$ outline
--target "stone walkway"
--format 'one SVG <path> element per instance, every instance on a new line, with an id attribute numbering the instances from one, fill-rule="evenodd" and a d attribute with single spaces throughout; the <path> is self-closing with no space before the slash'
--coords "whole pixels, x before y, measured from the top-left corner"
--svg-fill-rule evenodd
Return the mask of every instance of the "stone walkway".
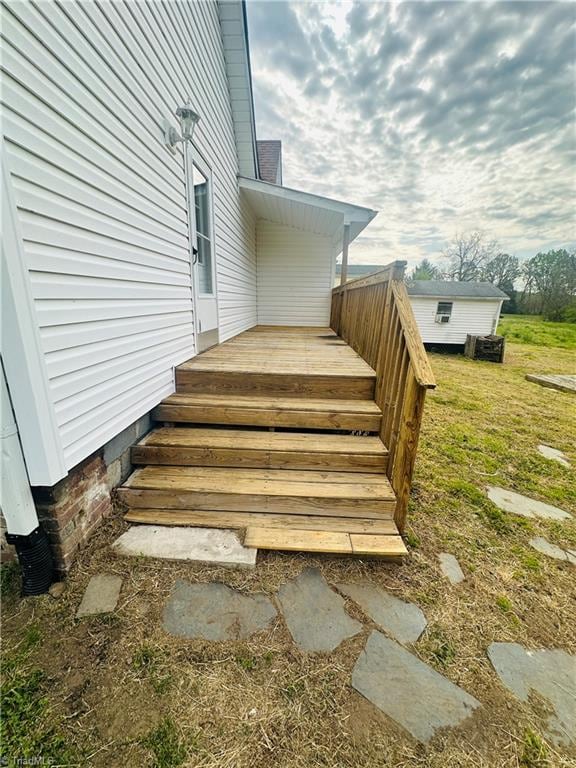
<path id="1" fill-rule="evenodd" d="M 187 638 L 202 638 L 208 640 L 218 641 L 246 639 L 252 635 L 267 628 L 278 613 L 271 601 L 263 594 L 245 595 L 221 583 L 190 584 L 178 579 L 164 611 L 163 624 L 165 630 L 174 635 Z"/>
<path id="2" fill-rule="evenodd" d="M 116 575 L 110 574 L 98 574 L 91 578 L 84 593 L 82 600 L 76 614 L 78 618 L 112 612 L 115 610 L 119 597 L 122 584 L 122 578 Z"/>
<path id="3" fill-rule="evenodd" d="M 379 587 L 363 584 L 337 584 L 337 590 L 356 603 L 369 618 L 392 637 L 388 637 L 376 630 L 372 631 L 352 671 L 351 686 L 420 741 L 428 741 L 439 728 L 458 725 L 481 705 L 478 701 L 423 662 L 401 644 L 415 643 L 426 628 L 427 618 L 418 606 L 401 600 Z M 243 639 L 270 627 L 277 614 L 272 601 L 264 595 L 245 595 L 220 583 L 194 584 L 177 581 L 164 611 L 163 627 L 167 632 L 181 637 L 223 641 Z M 364 625 L 347 614 L 345 599 L 329 585 L 317 568 L 306 568 L 300 575 L 280 587 L 276 596 L 288 629 L 296 645 L 304 652 L 329 653 L 345 641 L 366 630 Z"/>
<path id="4" fill-rule="evenodd" d="M 549 739 L 556 745 L 568 746 L 576 744 L 576 658 L 560 650 L 543 650 L 530 651 L 515 643 L 493 643 L 488 650 L 488 656 L 496 672 L 505 686 L 523 701 L 528 701 L 530 693 L 535 691 L 545 699 L 553 711 L 547 718 L 546 733 Z"/>
<path id="5" fill-rule="evenodd" d="M 352 686 L 385 713 L 406 729 L 416 739 L 425 743 L 434 735 L 437 729 L 458 725 L 480 706 L 480 702 L 427 665 L 401 646 L 374 630 L 370 635 L 366 647 L 357 661 L 352 674 Z"/>
<path id="6" fill-rule="evenodd" d="M 555 520 L 570 519 L 572 516 L 567 512 L 555 506 L 529 498 L 513 491 L 499 487 L 491 486 L 487 487 L 488 498 L 501 509 L 506 512 L 529 518 L 551 519 Z"/>
<path id="7" fill-rule="evenodd" d="M 295 579 L 283 585 L 277 593 L 288 628 L 295 642 L 300 649 L 311 652 L 326 652 L 334 650 L 342 641 L 359 633 L 362 629 L 362 625 L 347 614 L 344 600 L 331 589 L 318 569 L 307 568 Z"/>
<path id="8" fill-rule="evenodd" d="M 458 726 L 482 705 L 478 700 L 422 661 L 404 645 L 417 642 L 427 625 L 426 617 L 419 607 L 401 600 L 373 584 L 337 584 L 338 591 L 355 602 L 362 611 L 391 637 L 373 629 L 352 670 L 351 686 L 420 742 L 429 742 L 438 729 Z M 177 581 L 165 609 L 163 626 L 167 632 L 182 637 L 219 641 L 244 639 L 269 627 L 278 614 L 272 600 L 262 594 L 247 595 L 218 583 L 193 584 Z M 528 651 L 515 643 L 494 643 L 487 649 L 488 656 L 502 683 L 522 701 L 527 701 L 531 691 L 536 691 L 549 703 L 552 713 L 547 719 L 546 733 L 555 744 L 566 745 L 573 742 L 576 729 L 576 660 L 561 650 Z M 279 587 L 277 598 L 287 627 L 296 645 L 304 652 L 329 653 L 346 640 L 359 634 L 366 628 L 347 613 L 345 601 L 326 581 L 317 568 L 306 568 L 299 576 Z M 450 562 L 448 578 L 461 580 L 453 562 L 445 557 L 443 563 Z"/>
<path id="9" fill-rule="evenodd" d="M 405 602 L 386 592 L 381 588 L 368 584 L 337 584 L 338 590 L 356 602 L 369 617 L 398 641 L 403 644 L 416 642 L 421 635 L 427 625 L 427 621 L 421 609 L 416 605 Z"/>
<path id="10" fill-rule="evenodd" d="M 366 616 L 383 631 L 372 629 L 351 671 L 351 686 L 420 742 L 429 742 L 438 729 L 458 726 L 482 705 L 478 700 L 419 659 L 407 646 L 417 642 L 427 627 L 427 618 L 418 606 L 401 600 L 380 587 L 367 583 L 337 584 L 335 589 L 327 583 L 318 568 L 306 568 L 300 575 L 279 587 L 276 599 L 294 643 L 304 652 L 330 653 L 343 642 L 367 630 L 366 626 L 349 615 L 343 595 L 355 603 Z M 239 641 L 270 628 L 279 615 L 273 600 L 263 594 L 245 594 L 220 583 L 189 583 L 177 580 L 164 610 L 163 626 L 166 632 L 179 637 L 212 641 Z M 487 655 L 502 683 L 522 701 L 529 701 L 531 692 L 536 692 L 546 701 L 550 714 L 546 716 L 545 733 L 555 745 L 576 745 L 576 658 L 558 649 L 530 651 L 517 644 L 495 642 L 487 650 Z M 87 617 L 115 610 L 122 584 L 121 578 L 112 574 L 100 574 L 90 578 L 76 617 Z M 439 555 L 442 571 L 455 585 L 465 578 L 457 562 L 448 552 Z M 561 550 L 543 539 L 532 539 L 532 546 L 550 556 L 576 563 L 576 553 Z"/>
<path id="11" fill-rule="evenodd" d="M 550 542 L 546 539 L 542 537 L 536 537 L 529 540 L 529 545 L 535 550 L 552 558 L 562 561 L 567 561 L 573 565 L 576 565 L 576 550 L 566 550 Z"/>
<path id="12" fill-rule="evenodd" d="M 456 557 L 449 553 L 439 553 L 438 557 L 442 574 L 449 580 L 452 585 L 456 585 L 464 581 L 465 576 Z"/>
<path id="13" fill-rule="evenodd" d="M 565 454 L 561 451 L 550 446 L 543 444 L 539 444 L 537 447 L 539 452 L 546 458 L 556 461 L 562 465 L 562 466 L 569 467 L 571 466 L 569 461 Z"/>

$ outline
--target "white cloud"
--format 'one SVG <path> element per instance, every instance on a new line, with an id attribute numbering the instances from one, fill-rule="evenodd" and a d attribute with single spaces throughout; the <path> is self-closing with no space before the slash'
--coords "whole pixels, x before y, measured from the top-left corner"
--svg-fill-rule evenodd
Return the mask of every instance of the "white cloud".
<path id="1" fill-rule="evenodd" d="M 574 33 L 576 10 L 572 3 L 536 2 L 292 3 L 248 0 L 248 14 L 258 136 L 283 140 L 284 184 L 375 208 L 381 212 L 351 250 L 351 260 L 381 263 L 401 257 L 413 261 L 437 254 L 456 231 L 479 227 L 511 253 L 523 256 L 554 246 L 570 246 L 575 238 L 574 203 Z"/>

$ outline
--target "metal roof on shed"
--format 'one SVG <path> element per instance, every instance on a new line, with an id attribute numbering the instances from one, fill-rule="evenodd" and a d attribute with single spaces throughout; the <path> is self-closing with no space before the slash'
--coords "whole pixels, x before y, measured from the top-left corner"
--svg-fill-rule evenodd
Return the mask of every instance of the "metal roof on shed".
<path id="1" fill-rule="evenodd" d="M 488 282 L 448 281 L 425 280 L 407 281 L 407 291 L 410 296 L 419 296 L 435 298 L 467 298 L 508 300 L 509 298 L 504 292 L 492 284 Z"/>

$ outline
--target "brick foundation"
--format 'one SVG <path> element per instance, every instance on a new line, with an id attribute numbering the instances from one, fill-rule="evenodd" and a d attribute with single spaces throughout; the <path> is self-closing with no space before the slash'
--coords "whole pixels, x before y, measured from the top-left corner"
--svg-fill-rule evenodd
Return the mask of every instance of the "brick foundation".
<path id="1" fill-rule="evenodd" d="M 56 569 L 61 576 L 67 573 L 81 548 L 103 519 L 112 513 L 111 491 L 124 481 L 131 471 L 130 448 L 150 427 L 150 417 L 145 416 L 122 432 L 101 449 L 70 470 L 69 474 L 53 487 L 32 487 L 32 492 L 40 522 L 50 539 Z"/>
<path id="2" fill-rule="evenodd" d="M 103 518 L 107 517 L 112 511 L 110 491 L 107 481 L 107 472 L 102 456 L 97 454 L 90 457 L 70 471 L 67 477 L 51 488 L 32 488 L 39 520 L 49 537 L 57 570 L 64 574 L 68 571 L 78 550 L 87 539 Z"/>

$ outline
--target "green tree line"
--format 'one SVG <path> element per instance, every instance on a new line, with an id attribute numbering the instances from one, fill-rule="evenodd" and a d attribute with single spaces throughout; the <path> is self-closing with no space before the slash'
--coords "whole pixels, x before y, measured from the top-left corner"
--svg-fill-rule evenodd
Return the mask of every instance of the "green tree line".
<path id="1" fill-rule="evenodd" d="M 408 280 L 436 280 L 485 281 L 494 284 L 509 296 L 510 300 L 502 309 L 508 313 L 541 314 L 548 320 L 576 322 L 576 253 L 563 249 L 541 252 L 521 262 L 516 256 L 502 252 L 495 241 L 488 240 L 481 231 L 456 235 L 444 250 L 438 265 L 425 258 L 410 273 Z"/>

